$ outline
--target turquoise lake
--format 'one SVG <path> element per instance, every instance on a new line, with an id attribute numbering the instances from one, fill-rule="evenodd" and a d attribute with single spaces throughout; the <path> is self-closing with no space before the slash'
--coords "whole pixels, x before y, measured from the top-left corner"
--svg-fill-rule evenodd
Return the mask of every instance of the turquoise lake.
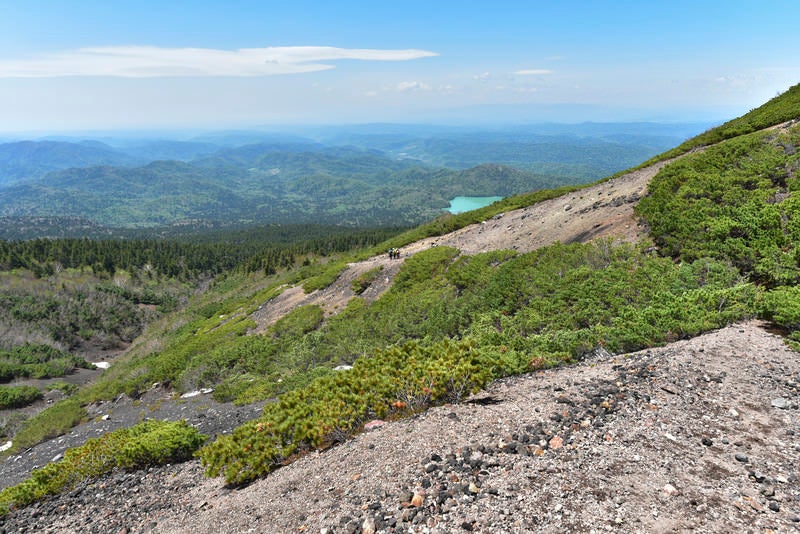
<path id="1" fill-rule="evenodd" d="M 450 207 L 446 209 L 451 213 L 455 214 L 480 208 L 502 199 L 502 196 L 480 197 L 469 197 L 459 196 L 450 200 Z"/>

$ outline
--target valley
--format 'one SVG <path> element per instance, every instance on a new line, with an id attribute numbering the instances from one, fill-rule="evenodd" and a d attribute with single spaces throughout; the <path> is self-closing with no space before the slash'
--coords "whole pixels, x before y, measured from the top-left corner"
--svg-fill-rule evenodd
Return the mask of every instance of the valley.
<path id="1" fill-rule="evenodd" d="M 588 182 L 629 167 L 684 139 L 682 133 L 698 131 L 699 123 L 671 127 L 657 124 L 576 125 L 561 132 L 548 132 L 547 125 L 523 127 L 501 134 L 489 130 L 455 129 L 438 132 L 433 126 L 408 126 L 401 133 L 375 126 L 369 133 L 354 134 L 346 127 L 309 130 L 306 137 L 255 132 L 247 136 L 223 135 L 175 140 L 118 140 L 114 146 L 97 140 L 36 140 L 0 144 L 0 238 L 145 236 L 199 233 L 212 228 L 245 228 L 259 225 L 318 223 L 345 227 L 414 226 L 443 214 L 451 198 L 459 196 L 507 196 L 534 190 Z M 447 159 L 436 156 L 445 151 Z"/>

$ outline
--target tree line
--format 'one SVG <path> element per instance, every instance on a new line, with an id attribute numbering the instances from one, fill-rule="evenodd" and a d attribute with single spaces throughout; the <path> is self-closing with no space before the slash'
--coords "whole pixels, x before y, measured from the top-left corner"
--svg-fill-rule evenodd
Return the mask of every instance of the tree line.
<path id="1" fill-rule="evenodd" d="M 186 281 L 234 270 L 248 272 L 263 271 L 268 274 L 293 266 L 299 259 L 313 255 L 323 256 L 376 244 L 398 233 L 398 228 L 352 229 L 318 225 L 295 225 L 258 228 L 216 233 L 212 235 L 185 239 L 109 239 L 97 240 L 82 238 L 16 240 L 0 241 L 0 270 L 28 269 L 38 277 L 48 277 L 64 269 L 80 269 L 89 268 L 97 275 L 113 277 L 117 271 L 138 272 L 146 276 L 155 274 Z"/>

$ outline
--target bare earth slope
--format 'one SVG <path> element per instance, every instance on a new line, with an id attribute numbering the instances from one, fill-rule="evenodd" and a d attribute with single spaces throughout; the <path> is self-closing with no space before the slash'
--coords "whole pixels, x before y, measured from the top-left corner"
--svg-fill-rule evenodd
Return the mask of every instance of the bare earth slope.
<path id="1" fill-rule="evenodd" d="M 63 495 L 0 518 L 0 532 L 266 532 L 650 532 L 796 532 L 800 526 L 800 358 L 778 338 L 753 321 L 659 348 L 627 355 L 597 354 L 579 364 L 499 381 L 466 403 L 439 407 L 405 421 L 386 424 L 333 449 L 306 457 L 243 489 L 225 489 L 222 479 L 205 479 L 197 461 L 132 473 L 115 473 Z M 470 254 L 497 248 L 514 248 L 522 252 L 557 241 L 583 241 L 604 235 L 635 241 L 638 230 L 632 209 L 658 168 L 648 168 L 564 197 L 503 215 L 455 233 L 405 247 L 404 257 L 436 244 L 454 246 Z M 385 270 L 364 298 L 375 298 L 388 287 L 402 262 L 381 257 L 355 264 L 331 288 L 308 295 L 294 289 L 265 304 L 255 316 L 262 329 L 298 304 L 317 301 L 333 314 L 353 297 L 348 280 L 381 263 Z M 232 407 L 209 402 L 219 422 Z M 173 406 L 159 394 L 153 394 L 161 410 Z M 134 412 L 117 407 L 111 413 L 112 420 Z M 21 476 L 7 461 L 1 473 Z"/>
<path id="2" fill-rule="evenodd" d="M 800 394 L 800 359 L 783 342 L 756 322 L 733 326 L 661 348 L 625 355 L 599 354 L 579 364 L 499 381 L 465 404 L 440 406 L 409 420 L 384 425 L 331 450 L 308 456 L 243 489 L 228 490 L 219 479 L 205 479 L 197 462 L 129 474 L 118 473 L 41 504 L 14 513 L 0 523 L 7 531 L 48 532 L 285 533 L 294 532 L 678 532 L 794 532 L 800 524 Z"/>
<path id="3" fill-rule="evenodd" d="M 400 260 L 393 260 L 383 255 L 349 265 L 333 285 L 305 295 L 301 287 L 288 288 L 279 296 L 266 303 L 252 316 L 258 325 L 256 331 L 261 332 L 296 306 L 312 304 L 322 306 L 328 316 L 342 310 L 355 295 L 350 286 L 351 282 L 365 272 L 377 267 L 382 267 L 381 275 L 360 297 L 370 301 L 376 299 L 389 288 L 404 259 L 431 246 L 449 246 L 460 249 L 464 254 L 471 255 L 492 250 L 513 249 L 523 253 L 554 243 L 586 242 L 595 239 L 609 237 L 630 242 L 638 240 L 642 231 L 635 216 L 633 208 L 646 191 L 649 182 L 667 162 L 661 162 L 585 189 L 527 207 L 500 214 L 485 222 L 471 225 L 446 235 L 421 240 L 403 248 Z"/>

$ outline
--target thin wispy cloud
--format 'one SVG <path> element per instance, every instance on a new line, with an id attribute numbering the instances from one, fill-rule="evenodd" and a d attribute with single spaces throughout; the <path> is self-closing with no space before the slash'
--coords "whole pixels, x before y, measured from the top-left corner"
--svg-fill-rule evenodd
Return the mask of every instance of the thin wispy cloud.
<path id="1" fill-rule="evenodd" d="M 554 71 L 547 69 L 524 69 L 513 72 L 514 75 L 526 76 L 529 75 L 545 75 L 552 74 Z"/>
<path id="2" fill-rule="evenodd" d="M 31 78 L 73 76 L 100 76 L 142 78 L 155 77 L 187 77 L 191 76 L 208 77 L 248 77 L 305 73 L 332 69 L 336 66 L 330 62 L 341 60 L 382 61 L 406 61 L 436 56 L 436 52 L 414 49 L 351 49 L 332 47 L 307 46 L 252 48 L 229 50 L 198 48 L 164 48 L 145 46 L 114 46 L 85 48 L 26 58 L 0 60 L 0 78 L 22 77 Z"/>
<path id="3" fill-rule="evenodd" d="M 405 81 L 399 83 L 395 89 L 400 92 L 423 90 L 431 90 L 431 86 L 426 83 L 418 81 Z"/>

